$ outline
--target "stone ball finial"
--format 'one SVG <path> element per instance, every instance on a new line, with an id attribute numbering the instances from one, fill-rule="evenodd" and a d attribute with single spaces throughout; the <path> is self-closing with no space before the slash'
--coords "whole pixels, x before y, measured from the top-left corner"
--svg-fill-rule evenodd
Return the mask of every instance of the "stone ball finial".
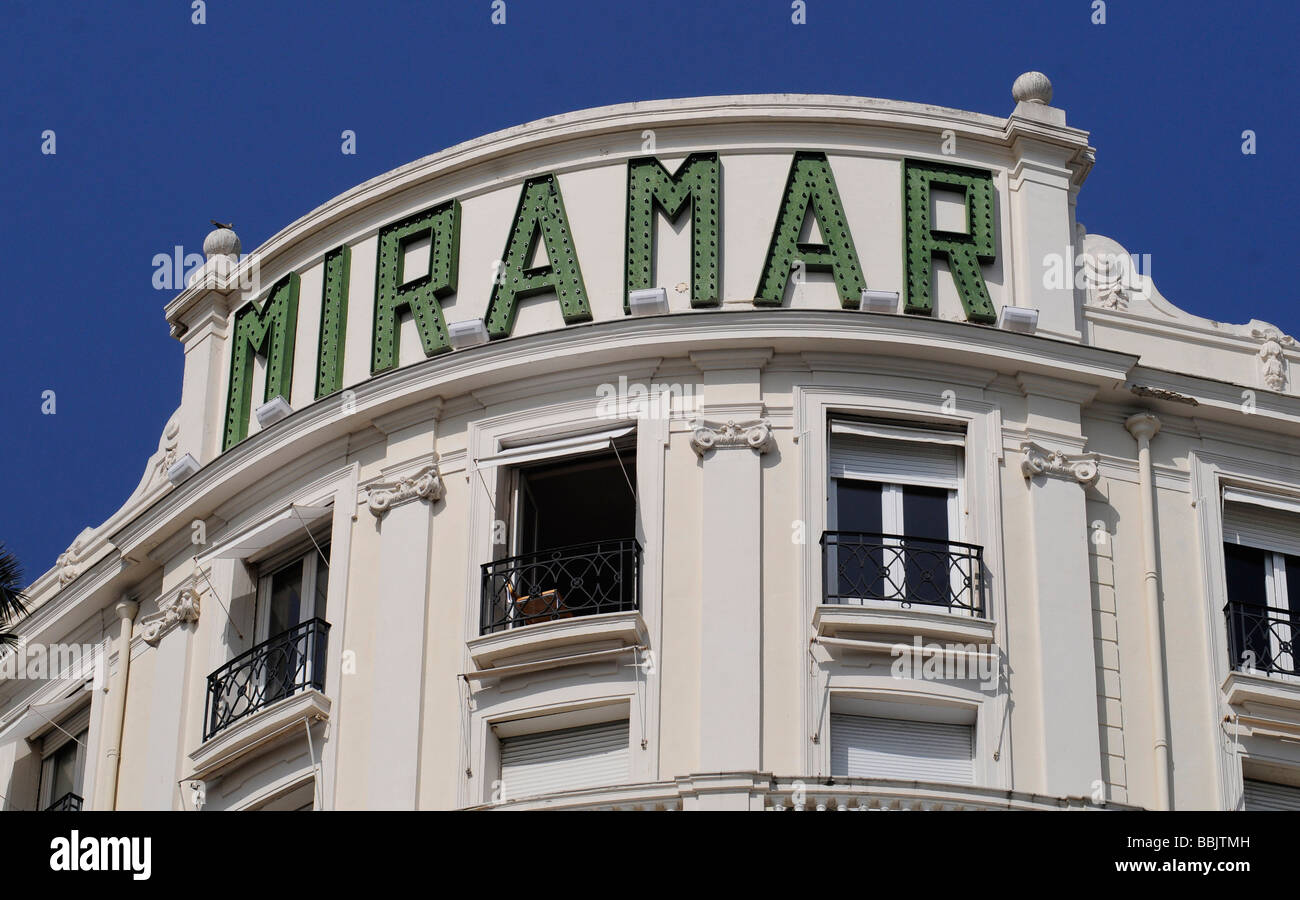
<path id="1" fill-rule="evenodd" d="M 1051 82 L 1045 74 L 1037 71 L 1030 71 L 1022 74 L 1016 79 L 1012 87 L 1013 98 L 1018 102 L 1026 102 L 1050 105 L 1053 93 Z"/>
<path id="2" fill-rule="evenodd" d="M 238 258 L 241 250 L 241 243 L 238 237 L 230 225 L 226 225 L 213 221 L 214 228 L 206 237 L 203 246 L 205 257 L 210 260 L 217 256 L 222 256 L 232 258 Z"/>

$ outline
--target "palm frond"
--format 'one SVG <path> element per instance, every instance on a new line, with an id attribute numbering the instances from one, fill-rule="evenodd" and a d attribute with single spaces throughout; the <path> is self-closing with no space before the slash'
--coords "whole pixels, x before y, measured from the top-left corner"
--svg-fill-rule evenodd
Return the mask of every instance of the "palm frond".
<path id="1" fill-rule="evenodd" d="M 0 542 L 0 624 L 13 621 L 27 612 L 28 597 L 22 588 L 23 582 L 22 565 L 16 556 Z M 7 643 L 5 636 L 10 634 L 7 630 L 0 628 L 0 644 Z"/>

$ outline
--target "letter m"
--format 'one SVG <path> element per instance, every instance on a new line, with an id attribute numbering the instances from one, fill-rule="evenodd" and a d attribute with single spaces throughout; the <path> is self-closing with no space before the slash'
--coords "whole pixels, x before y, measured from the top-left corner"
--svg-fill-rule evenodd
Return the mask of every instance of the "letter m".
<path id="1" fill-rule="evenodd" d="M 133 855 L 130 851 L 130 838 L 124 837 L 100 837 L 101 847 L 101 865 L 103 870 L 110 871 L 121 871 L 129 868 L 132 862 Z"/>
<path id="2" fill-rule="evenodd" d="M 670 222 L 676 222 L 689 205 L 692 217 L 692 269 L 691 302 L 693 307 L 716 306 L 719 298 L 719 160 L 715 152 L 689 154 L 672 176 L 655 157 L 633 158 L 628 163 L 627 228 L 624 303 L 627 312 L 627 295 L 630 291 L 654 287 L 655 231 L 655 209 L 661 210 Z"/>
<path id="3" fill-rule="evenodd" d="M 223 451 L 237 444 L 247 436 L 251 407 L 252 384 L 255 361 L 259 356 L 265 359 L 265 388 L 262 403 L 278 395 L 290 400 L 299 290 L 299 276 L 291 272 L 274 285 L 260 308 L 254 301 L 234 315 L 233 340 Z"/>

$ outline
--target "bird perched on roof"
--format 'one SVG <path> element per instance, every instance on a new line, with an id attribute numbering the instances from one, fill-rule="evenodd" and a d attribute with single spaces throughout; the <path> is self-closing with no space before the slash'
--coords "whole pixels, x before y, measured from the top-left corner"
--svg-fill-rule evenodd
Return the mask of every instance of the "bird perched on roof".
<path id="1" fill-rule="evenodd" d="M 233 223 L 225 224 L 221 223 L 214 219 L 210 219 L 211 224 L 216 228 L 223 229 L 233 230 Z"/>

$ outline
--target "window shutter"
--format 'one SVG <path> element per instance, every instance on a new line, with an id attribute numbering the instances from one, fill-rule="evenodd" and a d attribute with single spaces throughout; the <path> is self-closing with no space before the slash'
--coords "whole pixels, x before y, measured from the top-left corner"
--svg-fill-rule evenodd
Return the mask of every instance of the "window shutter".
<path id="1" fill-rule="evenodd" d="M 1228 501 L 1224 503 L 1223 522 L 1224 541 L 1300 557 L 1300 516 L 1277 509 L 1255 504 Z"/>
<path id="2" fill-rule="evenodd" d="M 629 772 L 629 732 L 627 720 L 590 726 L 501 738 L 501 775 L 507 799 L 518 799 L 553 792 L 625 783 Z"/>
<path id="3" fill-rule="evenodd" d="M 829 477 L 857 478 L 888 483 L 957 489 L 960 447 L 951 445 L 832 433 L 830 440 Z"/>
<path id="4" fill-rule="evenodd" d="M 836 776 L 882 778 L 967 784 L 974 784 L 973 729 L 970 725 L 937 723 L 836 714 L 831 716 L 831 772 Z"/>
<path id="5" fill-rule="evenodd" d="M 1246 779 L 1244 783 L 1244 805 L 1246 810 L 1291 811 L 1300 810 L 1300 788 L 1284 785 Z"/>

